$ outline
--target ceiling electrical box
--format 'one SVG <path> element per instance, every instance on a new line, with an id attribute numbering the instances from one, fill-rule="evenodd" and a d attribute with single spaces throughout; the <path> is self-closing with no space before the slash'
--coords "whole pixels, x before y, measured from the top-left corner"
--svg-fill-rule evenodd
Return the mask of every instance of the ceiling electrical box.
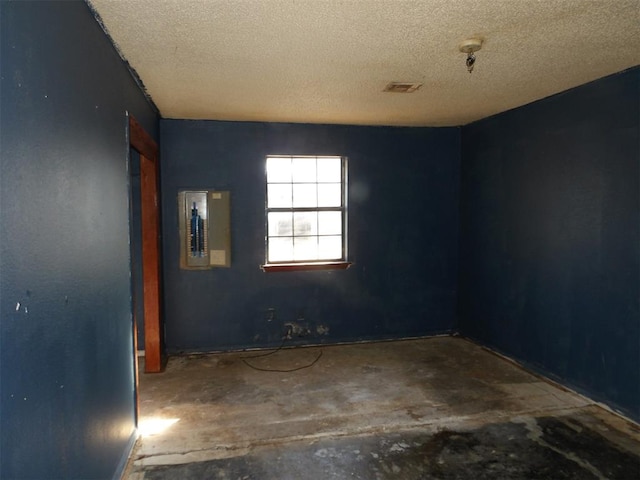
<path id="1" fill-rule="evenodd" d="M 230 195 L 229 191 L 203 190 L 181 190 L 178 195 L 179 230 L 180 240 L 180 268 L 185 269 L 207 269 L 217 267 L 230 267 Z"/>

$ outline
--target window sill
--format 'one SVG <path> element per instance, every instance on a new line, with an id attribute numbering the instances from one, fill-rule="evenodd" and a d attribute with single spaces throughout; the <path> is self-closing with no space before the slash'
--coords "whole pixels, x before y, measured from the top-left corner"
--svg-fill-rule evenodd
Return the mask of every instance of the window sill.
<path id="1" fill-rule="evenodd" d="M 266 272 L 315 271 L 336 270 L 344 270 L 349 268 L 352 264 L 352 262 L 337 261 L 339 262 L 300 263 L 274 264 L 266 264 L 261 266 L 262 270 Z"/>

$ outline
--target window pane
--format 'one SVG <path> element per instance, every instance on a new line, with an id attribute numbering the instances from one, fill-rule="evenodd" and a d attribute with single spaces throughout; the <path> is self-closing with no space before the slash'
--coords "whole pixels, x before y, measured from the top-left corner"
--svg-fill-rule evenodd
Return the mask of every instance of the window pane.
<path id="1" fill-rule="evenodd" d="M 295 237 L 294 240 L 294 253 L 293 257 L 295 261 L 313 260 L 317 260 L 318 256 L 318 237 Z"/>
<path id="2" fill-rule="evenodd" d="M 268 240 L 268 262 L 289 261 L 293 259 L 293 237 L 285 237 L 277 238 L 270 237 Z"/>
<path id="3" fill-rule="evenodd" d="M 341 169 L 342 163 L 340 157 L 320 157 L 317 161 L 317 170 L 318 182 L 333 182 L 340 183 L 342 180 Z"/>
<path id="4" fill-rule="evenodd" d="M 295 212 L 294 215 L 294 236 L 302 236 L 317 235 L 317 230 L 318 212 Z"/>
<path id="5" fill-rule="evenodd" d="M 342 213 L 338 211 L 332 211 L 330 212 L 318 212 L 318 235 L 342 235 Z"/>
<path id="6" fill-rule="evenodd" d="M 316 182 L 316 158 L 293 158 L 292 163 L 293 183 L 307 183 Z"/>
<path id="7" fill-rule="evenodd" d="M 316 184 L 293 184 L 293 207 L 299 208 L 302 207 L 317 207 L 317 197 Z"/>
<path id="8" fill-rule="evenodd" d="M 293 218 L 291 213 L 287 212 L 270 212 L 268 215 L 268 236 L 292 236 L 293 228 Z"/>
<path id="9" fill-rule="evenodd" d="M 342 258 L 342 236 L 323 236 L 319 238 L 318 259 L 325 260 L 338 259 Z"/>
<path id="10" fill-rule="evenodd" d="M 269 184 L 267 187 L 267 203 L 268 208 L 290 208 L 292 205 L 292 195 L 291 184 Z"/>
<path id="11" fill-rule="evenodd" d="M 291 159 L 288 157 L 267 157 L 267 183 L 278 182 L 291 182 Z"/>
<path id="12" fill-rule="evenodd" d="M 342 190 L 340 184 L 317 184 L 318 192 L 318 207 L 340 207 L 342 204 Z"/>

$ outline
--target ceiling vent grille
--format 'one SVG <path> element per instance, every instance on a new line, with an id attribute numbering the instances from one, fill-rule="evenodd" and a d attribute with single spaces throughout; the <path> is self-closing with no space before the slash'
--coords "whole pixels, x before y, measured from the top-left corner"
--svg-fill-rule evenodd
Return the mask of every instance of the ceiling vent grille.
<path id="1" fill-rule="evenodd" d="M 422 83 L 395 82 L 391 82 L 384 88 L 383 92 L 400 93 L 412 93 L 417 90 L 422 86 Z"/>

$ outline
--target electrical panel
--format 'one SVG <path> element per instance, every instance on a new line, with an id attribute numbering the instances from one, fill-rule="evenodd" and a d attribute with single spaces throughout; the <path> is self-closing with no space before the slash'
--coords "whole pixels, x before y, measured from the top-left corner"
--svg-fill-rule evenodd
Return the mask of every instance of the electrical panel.
<path id="1" fill-rule="evenodd" d="M 179 229 L 180 235 L 180 268 L 185 269 L 207 269 L 217 267 L 230 267 L 230 195 L 228 191 L 203 190 L 183 190 L 178 192 Z"/>

